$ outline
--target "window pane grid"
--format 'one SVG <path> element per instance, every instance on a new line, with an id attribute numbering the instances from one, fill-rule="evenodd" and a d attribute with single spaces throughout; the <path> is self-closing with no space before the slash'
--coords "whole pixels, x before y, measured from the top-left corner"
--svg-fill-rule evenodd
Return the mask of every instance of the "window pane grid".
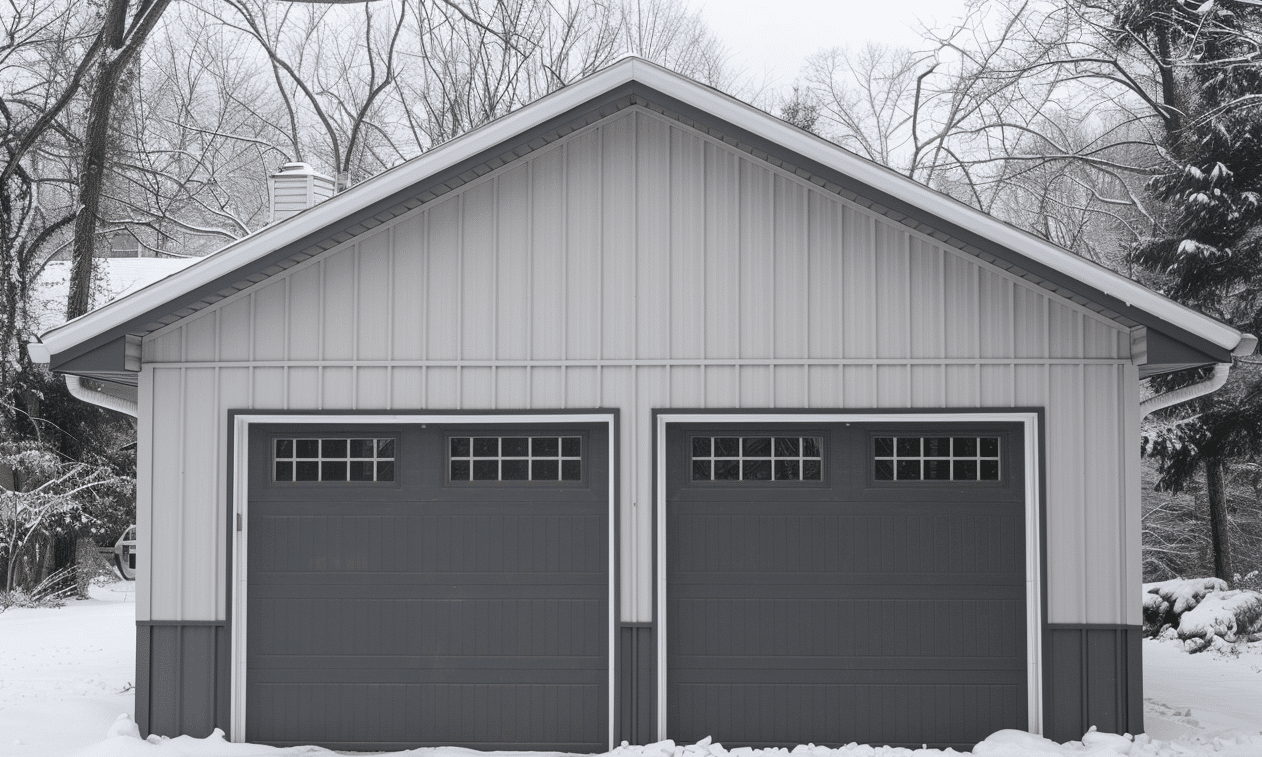
<path id="1" fill-rule="evenodd" d="M 518 481 L 537 482 L 582 481 L 582 437 L 533 437 L 451 437 L 449 444 L 449 468 L 451 481 Z"/>
<path id="2" fill-rule="evenodd" d="M 999 437 L 891 437 L 874 437 L 874 479 L 880 481 L 1000 481 Z"/>
<path id="3" fill-rule="evenodd" d="M 692 437 L 692 481 L 819 481 L 822 477 L 822 439 L 815 437 Z"/>
<path id="4" fill-rule="evenodd" d="M 394 481 L 395 440 L 391 438 L 285 438 L 273 440 L 273 469 L 275 482 L 349 482 L 353 483 Z"/>

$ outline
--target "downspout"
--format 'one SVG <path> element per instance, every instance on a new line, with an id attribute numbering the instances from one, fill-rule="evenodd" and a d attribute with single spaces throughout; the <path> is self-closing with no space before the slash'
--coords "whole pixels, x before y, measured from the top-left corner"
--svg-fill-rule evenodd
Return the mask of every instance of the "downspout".
<path id="1" fill-rule="evenodd" d="M 1200 382 L 1152 397 L 1140 403 L 1140 415 L 1141 419 L 1152 413 L 1174 405 L 1189 401 L 1221 389 L 1227 381 L 1233 363 L 1216 363 L 1210 377 Z M 1244 334 L 1237 346 L 1230 353 L 1237 358 L 1253 354 L 1258 342 L 1258 338 L 1250 334 Z"/>
<path id="2" fill-rule="evenodd" d="M 112 395 L 90 389 L 83 385 L 80 377 L 76 375 L 65 374 L 65 383 L 71 395 L 83 401 L 108 409 L 123 413 L 134 418 L 138 418 L 138 403 Z"/>

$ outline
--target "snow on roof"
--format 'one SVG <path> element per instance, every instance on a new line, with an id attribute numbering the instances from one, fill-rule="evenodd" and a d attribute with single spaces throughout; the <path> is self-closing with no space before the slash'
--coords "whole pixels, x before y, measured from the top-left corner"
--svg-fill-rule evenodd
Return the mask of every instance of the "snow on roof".
<path id="1" fill-rule="evenodd" d="M 200 258 L 137 258 L 103 258 L 96 261 L 97 270 L 93 288 L 94 307 L 98 308 L 131 294 L 188 267 Z M 65 311 L 69 293 L 69 284 L 72 265 L 70 261 L 50 261 L 33 287 L 30 313 L 35 331 L 39 332 L 55 328 L 65 323 Z"/>

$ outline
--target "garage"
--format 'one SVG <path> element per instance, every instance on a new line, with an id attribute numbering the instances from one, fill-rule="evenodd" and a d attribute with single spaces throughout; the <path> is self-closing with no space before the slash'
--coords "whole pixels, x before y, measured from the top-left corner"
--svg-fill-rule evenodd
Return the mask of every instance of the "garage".
<path id="1" fill-rule="evenodd" d="M 608 739 L 610 614 L 608 432 L 604 425 L 412 424 L 397 425 L 254 425 L 250 430 L 250 485 L 248 515 L 245 722 L 248 741 L 281 745 L 313 743 L 340 750 L 390 750 L 432 745 L 457 745 L 482 749 L 601 751 Z"/>
<path id="2" fill-rule="evenodd" d="M 1025 509 L 1022 434 L 1014 424 L 673 424 L 666 431 L 666 729 L 685 743 L 710 735 L 730 747 L 850 743 L 968 746 L 1001 728 L 1027 729 Z"/>

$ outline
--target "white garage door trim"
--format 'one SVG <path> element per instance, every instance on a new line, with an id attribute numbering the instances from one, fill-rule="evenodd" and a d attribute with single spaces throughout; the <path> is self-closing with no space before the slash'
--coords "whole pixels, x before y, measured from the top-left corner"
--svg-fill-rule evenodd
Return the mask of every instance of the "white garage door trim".
<path id="1" fill-rule="evenodd" d="M 299 415 L 277 414 L 241 414 L 234 418 L 233 476 L 234 514 L 237 529 L 233 541 L 232 559 L 233 573 L 232 582 L 230 720 L 230 741 L 244 742 L 246 730 L 246 623 L 248 530 L 249 452 L 248 445 L 250 426 L 254 424 L 319 425 L 349 424 L 480 424 L 484 425 L 605 423 L 608 430 L 609 469 L 608 474 L 608 574 L 609 578 L 608 639 L 609 670 L 608 683 L 608 745 L 613 748 L 615 722 L 616 616 L 616 545 L 615 480 L 616 476 L 615 415 L 611 413 L 583 414 L 344 414 Z"/>
<path id="2" fill-rule="evenodd" d="M 1022 424 L 1024 444 L 1026 551 L 1026 645 L 1029 731 L 1040 736 L 1043 732 L 1043 713 L 1041 667 L 1042 633 L 1039 468 L 1041 453 L 1038 444 L 1038 414 L 1031 412 L 1005 412 L 905 413 L 890 412 L 886 413 L 662 413 L 657 416 L 656 438 L 657 448 L 656 473 L 656 542 L 658 546 L 656 570 L 657 624 L 657 731 L 659 740 L 667 739 L 667 675 L 666 490 L 666 431 L 669 424 L 701 423 L 712 424 L 751 424 L 792 422 L 845 423 L 896 422 L 901 423 L 966 423 L 1001 422 Z"/>

